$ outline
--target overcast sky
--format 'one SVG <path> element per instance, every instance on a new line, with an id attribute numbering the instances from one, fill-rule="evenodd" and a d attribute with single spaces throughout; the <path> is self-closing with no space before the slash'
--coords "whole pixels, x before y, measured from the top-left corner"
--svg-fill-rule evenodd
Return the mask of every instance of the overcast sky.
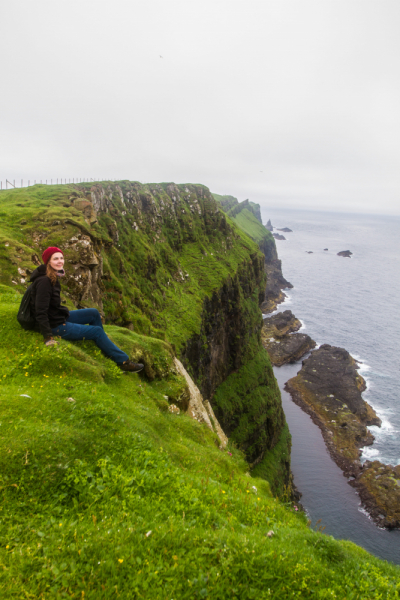
<path id="1" fill-rule="evenodd" d="M 59 178 L 100 178 L 203 183 L 215 192 L 253 200 L 265 206 L 331 209 L 400 214 L 400 0 L 2 0 L 0 7 L 0 137 L 0 180 L 47 180 Z"/>

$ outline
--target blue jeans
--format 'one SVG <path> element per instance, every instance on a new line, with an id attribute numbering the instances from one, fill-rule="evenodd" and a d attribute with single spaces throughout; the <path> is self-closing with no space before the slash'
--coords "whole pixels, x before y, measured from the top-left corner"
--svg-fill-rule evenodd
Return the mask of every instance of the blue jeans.
<path id="1" fill-rule="evenodd" d="M 103 328 L 100 315 L 97 309 L 91 308 L 70 311 L 69 316 L 65 323 L 52 329 L 53 335 L 69 341 L 89 340 L 93 340 L 96 344 L 104 353 L 107 356 L 113 360 L 119 365 L 129 359 L 128 355 L 116 346 L 108 337 Z"/>

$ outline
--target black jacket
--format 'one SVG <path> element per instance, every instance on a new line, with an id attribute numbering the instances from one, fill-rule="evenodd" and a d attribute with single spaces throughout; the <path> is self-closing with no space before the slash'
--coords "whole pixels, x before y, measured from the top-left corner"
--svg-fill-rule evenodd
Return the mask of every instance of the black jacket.
<path id="1" fill-rule="evenodd" d="M 35 294 L 32 294 L 34 301 L 32 308 L 34 313 L 37 325 L 36 329 L 42 333 L 45 339 L 53 335 L 51 329 L 64 323 L 69 315 L 69 311 L 67 307 L 61 305 L 61 301 L 60 294 L 61 288 L 59 280 L 53 285 L 50 279 L 46 275 L 46 265 L 42 264 L 34 271 L 30 278 L 35 288 Z"/>

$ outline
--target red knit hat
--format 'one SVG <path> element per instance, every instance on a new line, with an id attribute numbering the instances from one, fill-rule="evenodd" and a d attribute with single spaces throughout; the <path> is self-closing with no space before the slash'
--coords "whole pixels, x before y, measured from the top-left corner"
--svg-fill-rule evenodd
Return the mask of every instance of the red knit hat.
<path id="1" fill-rule="evenodd" d="M 42 255 L 42 259 L 45 264 L 47 264 L 51 257 L 54 253 L 59 252 L 63 254 L 64 255 L 63 251 L 57 247 L 48 247 L 43 253 Z"/>

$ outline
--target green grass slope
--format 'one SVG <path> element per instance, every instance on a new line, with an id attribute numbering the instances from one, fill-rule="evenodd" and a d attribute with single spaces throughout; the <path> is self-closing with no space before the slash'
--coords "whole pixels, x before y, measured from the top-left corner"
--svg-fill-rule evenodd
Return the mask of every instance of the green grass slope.
<path id="1" fill-rule="evenodd" d="M 262 224 L 259 205 L 247 200 L 239 203 L 237 199 L 231 196 L 221 196 L 217 194 L 213 194 L 213 196 L 220 206 L 242 231 L 246 233 L 250 238 L 256 242 L 262 252 L 264 253 L 266 262 L 277 259 L 277 254 L 275 240 L 271 232 Z"/>
<path id="2" fill-rule="evenodd" d="M 231 434 L 238 430 L 236 438 L 250 463 L 271 450 L 279 438 L 285 424 L 279 391 L 274 384 L 269 359 L 261 344 L 260 333 L 262 323 L 259 305 L 264 293 L 265 279 L 262 256 L 256 244 L 221 210 L 207 188 L 200 185 L 177 185 L 170 183 L 142 185 L 136 182 L 123 181 L 116 183 L 102 183 L 56 186 L 37 185 L 27 188 L 0 192 L 0 282 L 22 292 L 27 286 L 29 276 L 46 246 L 55 245 L 62 249 L 66 258 L 66 275 L 62 282 L 63 294 L 70 308 L 95 306 L 102 310 L 108 324 L 121 325 L 136 333 L 167 341 L 192 375 L 204 396 L 215 407 L 214 394 L 229 376 L 240 372 L 241 402 L 232 404 L 225 415 L 223 402 L 218 405 L 218 417 L 223 418 Z M 273 479 L 275 490 L 279 492 L 289 481 L 289 464 L 284 458 L 275 468 L 282 476 L 281 480 Z M 254 381 L 253 372 L 245 367 L 257 357 L 259 373 Z M 272 422 L 275 428 L 266 434 L 266 426 Z M 264 393 L 270 383 L 270 393 Z"/>
<path id="3" fill-rule="evenodd" d="M 167 342 L 114 326 L 105 327 L 113 340 L 137 358 L 145 355 L 149 370 L 141 375 L 123 374 L 104 358 L 92 342 L 61 343 L 57 348 L 45 348 L 38 333 L 21 331 L 15 317 L 21 297 L 14 287 L 2 285 L 0 289 L 0 593 L 1 599 L 109 599 L 183 599 L 336 598 L 345 599 L 400 598 L 400 569 L 374 558 L 350 542 L 340 542 L 308 528 L 305 518 L 292 505 L 275 500 L 266 481 L 249 477 L 243 455 L 233 447 L 220 451 L 214 433 L 185 414 L 173 415 L 167 411 L 168 402 L 179 399 L 186 389 L 185 381 L 173 371 L 171 346 Z"/>
<path id="4" fill-rule="evenodd" d="M 236 215 L 235 219 L 235 223 L 244 231 L 255 241 L 259 244 L 265 240 L 273 241 L 273 236 L 256 218 L 253 213 L 246 208 L 245 208 Z"/>

